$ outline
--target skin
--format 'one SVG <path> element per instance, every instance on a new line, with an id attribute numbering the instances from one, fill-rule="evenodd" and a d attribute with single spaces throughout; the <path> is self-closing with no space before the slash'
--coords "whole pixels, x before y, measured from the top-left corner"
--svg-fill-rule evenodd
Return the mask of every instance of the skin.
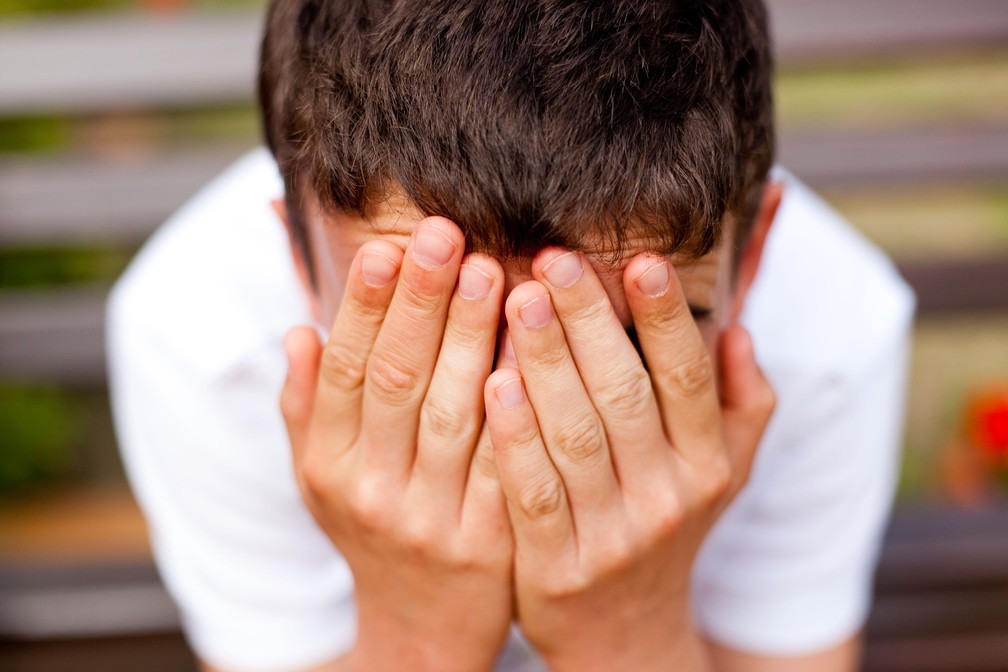
<path id="1" fill-rule="evenodd" d="M 690 620 L 689 581 L 692 563 L 707 532 L 744 483 L 774 403 L 774 394 L 756 364 L 748 334 L 737 323 L 779 201 L 781 188 L 771 184 L 732 280 L 730 237 L 702 260 L 664 259 L 647 251 L 647 241 L 635 241 L 621 263 L 605 266 L 594 256 L 552 247 L 504 266 L 485 254 L 466 254 L 460 227 L 441 217 L 424 218 L 399 199 L 390 198 L 368 219 L 323 215 L 313 203 L 306 204 L 319 289 L 310 289 L 303 260 L 294 257 L 317 318 L 334 325 L 324 347 L 310 327 L 292 329 L 285 343 L 290 365 L 280 404 L 290 435 L 297 479 L 307 506 L 355 573 L 359 639 L 351 653 L 314 670 L 491 670 L 514 616 L 553 670 L 855 670 L 860 638 L 808 656 L 779 658 L 732 650 L 705 639 Z M 625 332 L 635 326 L 647 369 Z"/>

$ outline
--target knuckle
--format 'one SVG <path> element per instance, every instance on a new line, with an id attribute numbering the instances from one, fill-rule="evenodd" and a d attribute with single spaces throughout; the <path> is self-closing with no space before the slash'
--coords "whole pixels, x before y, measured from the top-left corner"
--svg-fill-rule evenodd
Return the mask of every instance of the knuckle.
<path id="1" fill-rule="evenodd" d="M 387 357 L 374 355 L 367 361 L 366 372 L 367 383 L 386 401 L 398 405 L 405 404 L 412 400 L 417 384 L 417 376 L 390 361 Z"/>
<path id="2" fill-rule="evenodd" d="M 594 301 L 587 303 L 572 310 L 564 317 L 563 321 L 569 325 L 581 327 L 586 330 L 593 330 L 608 322 L 610 314 L 612 310 L 610 302 L 607 297 L 604 301 Z"/>
<path id="3" fill-rule="evenodd" d="M 449 314 L 446 324 L 446 332 L 445 341 L 468 351 L 474 351 L 480 349 L 488 340 L 488 329 L 482 326 Z"/>
<path id="4" fill-rule="evenodd" d="M 663 506 L 657 508 L 649 521 L 651 529 L 651 535 L 653 539 L 662 541 L 674 538 L 682 527 L 685 517 L 682 507 L 677 498 L 672 497 L 667 499 Z"/>
<path id="5" fill-rule="evenodd" d="M 746 460 L 744 464 L 733 470 L 733 477 L 726 493 L 726 498 L 734 498 L 745 486 L 749 481 L 752 471 L 752 460 Z"/>
<path id="6" fill-rule="evenodd" d="M 563 344 L 551 344 L 548 346 L 530 353 L 530 358 L 537 367 L 548 370 L 553 369 L 561 365 L 566 363 L 570 356 L 566 348 Z"/>
<path id="7" fill-rule="evenodd" d="M 299 479 L 306 491 L 313 499 L 322 500 L 327 500 L 332 489 L 332 475 L 330 461 L 322 451 L 309 449 L 304 452 L 298 463 Z"/>
<path id="8" fill-rule="evenodd" d="M 557 513 L 562 509 L 565 493 L 562 485 L 558 479 L 548 478 L 532 484 L 524 488 L 519 494 L 518 503 L 520 509 L 526 517 L 532 520 L 537 520 Z"/>
<path id="9" fill-rule="evenodd" d="M 652 536 L 658 540 L 667 540 L 675 537 L 683 525 L 685 518 L 685 512 L 679 497 L 673 491 L 668 491 L 659 496 L 654 498 L 653 507 L 648 518 L 647 523 L 652 531 Z"/>
<path id="10" fill-rule="evenodd" d="M 438 554 L 439 542 L 439 536 L 435 527 L 420 516 L 410 516 L 403 524 L 398 533 L 399 541 L 411 554 L 421 557 L 431 557 Z"/>
<path id="11" fill-rule="evenodd" d="M 368 296 L 362 296 L 360 293 L 347 291 L 347 301 L 351 303 L 352 312 L 360 323 L 368 324 L 381 321 L 386 313 L 388 305 L 388 299 L 381 301 Z"/>
<path id="12" fill-rule="evenodd" d="M 288 425 L 294 425 L 302 423 L 306 420 L 306 415 L 302 401 L 289 385 L 285 385 L 280 394 L 279 399 L 279 407 L 283 418 Z"/>
<path id="13" fill-rule="evenodd" d="M 320 374 L 325 383 L 342 391 L 352 391 L 360 388 L 364 381 L 366 365 L 364 360 L 343 344 L 331 341 L 323 351 L 320 364 Z"/>
<path id="14" fill-rule="evenodd" d="M 444 306 L 446 298 L 439 288 L 431 282 L 425 282 L 423 278 L 413 276 L 405 282 L 398 284 L 398 295 L 404 307 L 408 313 L 414 313 L 425 317 L 436 313 Z"/>
<path id="15" fill-rule="evenodd" d="M 481 476 L 494 480 L 499 478 L 496 461 L 492 445 L 489 440 L 481 441 L 476 447 L 473 458 L 474 468 Z"/>
<path id="16" fill-rule="evenodd" d="M 445 405 L 444 401 L 428 396 L 421 410 L 421 426 L 428 432 L 436 437 L 448 439 L 469 435 L 474 428 L 475 418 L 470 414 L 451 409 Z"/>
<path id="17" fill-rule="evenodd" d="M 708 386 L 713 379 L 713 366 L 710 358 L 705 351 L 694 355 L 670 368 L 665 375 L 667 384 L 680 395 L 686 397 L 696 396 Z"/>
<path id="18" fill-rule="evenodd" d="M 622 535 L 613 535 L 603 547 L 597 550 L 594 562 L 594 573 L 601 576 L 609 576 L 618 575 L 628 570 L 631 566 L 637 553 L 633 544 Z"/>
<path id="19" fill-rule="evenodd" d="M 768 419 L 773 413 L 777 405 L 777 396 L 775 390 L 768 383 L 761 386 L 761 390 L 758 397 L 758 405 L 762 415 Z"/>
<path id="20" fill-rule="evenodd" d="M 575 421 L 560 428 L 554 437 L 554 445 L 563 455 L 576 462 L 585 462 L 599 457 L 605 448 L 604 433 L 597 418 L 590 416 L 583 416 Z"/>
<path id="21" fill-rule="evenodd" d="M 674 333 L 680 330 L 685 320 L 692 318 L 684 301 L 676 301 L 666 308 L 650 310 L 639 318 L 647 329 L 659 333 Z"/>
<path id="22" fill-rule="evenodd" d="M 724 499 L 731 492 L 734 476 L 733 469 L 730 461 L 727 456 L 723 455 L 709 461 L 704 467 L 702 479 L 702 491 L 701 496 L 706 504 L 716 503 Z"/>
<path id="23" fill-rule="evenodd" d="M 535 448 L 540 449 L 544 448 L 538 443 L 542 440 L 538 426 L 534 425 L 524 425 L 513 430 L 513 433 L 508 436 L 504 444 L 499 446 L 495 444 L 494 448 L 504 451 L 519 449 Z"/>
<path id="24" fill-rule="evenodd" d="M 362 478 L 357 480 L 345 495 L 347 508 L 351 517 L 360 528 L 369 531 L 380 531 L 386 527 L 389 515 L 387 508 L 388 496 L 382 487 L 372 479 Z"/>
<path id="25" fill-rule="evenodd" d="M 632 369 L 615 375 L 595 395 L 600 408 L 624 415 L 643 415 L 651 403 L 653 393 L 650 378 L 644 369 L 640 367 Z"/>
<path id="26" fill-rule="evenodd" d="M 588 591 L 593 582 L 588 570 L 579 567 L 558 576 L 553 576 L 539 587 L 539 591 L 549 600 L 561 602 L 578 596 Z"/>

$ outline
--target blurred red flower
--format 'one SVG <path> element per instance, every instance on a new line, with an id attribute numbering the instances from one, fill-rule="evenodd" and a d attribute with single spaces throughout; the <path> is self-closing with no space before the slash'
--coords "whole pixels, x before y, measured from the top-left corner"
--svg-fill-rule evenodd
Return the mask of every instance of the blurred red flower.
<path id="1" fill-rule="evenodd" d="M 995 468 L 1008 468 L 1008 383 L 987 388 L 973 397 L 968 407 L 966 417 L 968 434 L 972 444 L 978 448 Z"/>

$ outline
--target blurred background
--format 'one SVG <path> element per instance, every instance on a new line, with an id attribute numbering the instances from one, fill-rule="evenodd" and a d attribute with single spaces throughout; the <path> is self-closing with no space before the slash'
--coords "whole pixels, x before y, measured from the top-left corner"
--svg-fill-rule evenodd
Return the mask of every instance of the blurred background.
<path id="1" fill-rule="evenodd" d="M 252 95 L 263 0 L 0 0 L 0 670 L 192 670 L 193 661 L 178 632 L 178 618 L 151 565 L 144 525 L 126 487 L 115 446 L 106 396 L 102 331 L 104 295 L 140 244 L 189 195 L 260 139 Z M 1008 2 L 998 0 L 770 0 L 779 64 L 777 91 L 781 162 L 812 185 L 895 260 L 918 293 L 919 306 L 900 492 L 878 571 L 875 606 L 869 623 L 865 670 L 1008 671 Z"/>

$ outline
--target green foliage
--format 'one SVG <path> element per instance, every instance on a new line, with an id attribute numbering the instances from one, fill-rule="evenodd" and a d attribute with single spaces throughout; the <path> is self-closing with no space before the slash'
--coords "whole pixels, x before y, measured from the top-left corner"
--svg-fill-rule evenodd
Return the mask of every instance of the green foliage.
<path id="1" fill-rule="evenodd" d="M 96 248 L 84 249 L 72 248 L 0 248 L 0 289 L 49 287 L 74 283 L 110 282 L 123 271 L 130 257 L 130 251 L 113 248 L 106 249 Z"/>
<path id="2" fill-rule="evenodd" d="M 6 386 L 0 386 L 0 494 L 9 494 L 68 475 L 74 464 L 74 448 L 77 437 L 81 434 L 85 419 L 82 408 L 69 393 L 53 389 Z"/>
<path id="3" fill-rule="evenodd" d="M 0 17 L 37 14 L 50 14 L 89 11 L 107 11 L 141 7 L 145 4 L 139 0 L 0 0 Z M 197 8 L 253 8 L 265 6 L 265 0 L 191 0 L 177 4 Z"/>
<path id="4" fill-rule="evenodd" d="M 15 117 L 11 118 L 0 118 L 0 153 L 34 152 L 58 149 L 67 144 L 69 137 L 69 122 L 64 119 L 53 117 Z"/>
<path id="5" fill-rule="evenodd" d="M 41 13 L 63 13 L 85 11 L 119 9 L 136 3 L 129 0 L 0 0 L 0 15 L 36 14 Z"/>

